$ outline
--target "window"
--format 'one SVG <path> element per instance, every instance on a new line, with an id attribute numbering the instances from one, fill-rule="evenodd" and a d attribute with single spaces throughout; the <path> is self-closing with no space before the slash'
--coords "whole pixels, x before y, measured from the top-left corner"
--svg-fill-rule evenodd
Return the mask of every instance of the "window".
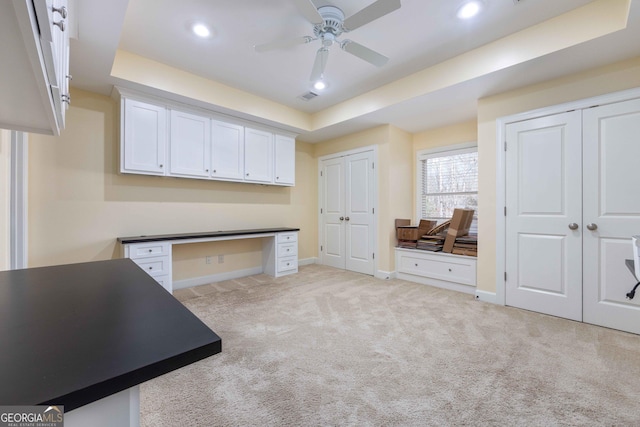
<path id="1" fill-rule="evenodd" d="M 438 150 L 427 150 L 418 152 L 417 178 L 418 198 L 417 206 L 418 210 L 418 218 L 427 219 L 434 219 L 442 222 L 451 219 L 455 208 L 475 209 L 472 231 L 477 230 L 478 184 L 478 158 L 477 147 L 474 143 L 454 146 Z"/>

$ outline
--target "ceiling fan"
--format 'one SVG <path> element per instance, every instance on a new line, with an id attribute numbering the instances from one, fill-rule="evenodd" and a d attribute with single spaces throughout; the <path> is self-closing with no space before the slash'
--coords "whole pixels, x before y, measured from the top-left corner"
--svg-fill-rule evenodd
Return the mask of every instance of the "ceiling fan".
<path id="1" fill-rule="evenodd" d="M 263 52 L 290 47 L 300 44 L 305 44 L 320 40 L 321 46 L 317 52 L 310 79 L 313 82 L 322 80 L 328 57 L 329 49 L 334 43 L 338 43 L 343 50 L 375 66 L 380 67 L 386 64 L 389 58 L 349 39 L 339 40 L 338 37 L 345 33 L 354 30 L 387 14 L 401 7 L 400 0 L 378 0 L 346 19 L 342 10 L 338 7 L 329 5 L 316 8 L 311 0 L 292 0 L 306 19 L 313 25 L 314 36 L 304 36 L 291 39 L 279 40 L 254 46 L 255 52 Z"/>

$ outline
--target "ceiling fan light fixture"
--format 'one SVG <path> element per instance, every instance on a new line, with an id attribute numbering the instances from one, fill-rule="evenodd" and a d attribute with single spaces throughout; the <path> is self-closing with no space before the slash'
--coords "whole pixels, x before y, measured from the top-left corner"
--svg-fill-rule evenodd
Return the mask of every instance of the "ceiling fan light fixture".
<path id="1" fill-rule="evenodd" d="M 313 86 L 316 90 L 320 91 L 324 90 L 327 86 L 327 85 L 323 80 L 319 80 L 315 82 Z"/>
<path id="2" fill-rule="evenodd" d="M 477 15 L 482 9 L 482 5 L 481 1 L 476 0 L 472 0 L 465 3 L 458 9 L 457 16 L 460 19 L 469 19 Z"/>

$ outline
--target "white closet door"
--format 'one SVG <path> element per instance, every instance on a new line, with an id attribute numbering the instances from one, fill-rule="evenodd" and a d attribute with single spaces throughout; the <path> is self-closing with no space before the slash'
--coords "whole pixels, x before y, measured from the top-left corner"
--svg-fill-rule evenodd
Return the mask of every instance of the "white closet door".
<path id="1" fill-rule="evenodd" d="M 575 320 L 582 320 L 582 255 L 581 144 L 581 111 L 575 111 L 507 125 L 506 184 L 507 215 L 506 220 L 506 304 L 517 307 Z"/>
<path id="2" fill-rule="evenodd" d="M 345 247 L 346 243 L 345 232 L 345 183 L 344 158 L 336 158 L 322 161 L 321 178 L 322 209 L 321 220 L 322 264 L 345 270 Z"/>
<path id="3" fill-rule="evenodd" d="M 583 175 L 584 195 L 584 224 L 594 230 L 584 229 L 584 321 L 595 324 L 640 334 L 640 293 L 632 300 L 626 300 L 626 294 L 637 283 L 623 261 L 633 258 L 631 236 L 640 233 L 640 198 L 638 164 L 640 157 L 640 100 L 633 100 L 584 110 L 584 171 Z"/>
<path id="4" fill-rule="evenodd" d="M 362 153 L 351 155 L 345 158 L 346 204 L 345 208 L 346 240 L 346 269 L 370 275 L 374 275 L 374 265 L 372 252 L 374 236 L 373 221 L 373 159 L 373 152 L 369 151 Z"/>

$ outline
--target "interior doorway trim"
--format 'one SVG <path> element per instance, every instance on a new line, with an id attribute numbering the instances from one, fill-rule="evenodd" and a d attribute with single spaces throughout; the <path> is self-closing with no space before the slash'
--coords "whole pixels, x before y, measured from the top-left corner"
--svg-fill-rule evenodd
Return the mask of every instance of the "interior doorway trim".
<path id="1" fill-rule="evenodd" d="M 377 145 L 370 145 L 354 149 L 325 155 L 318 158 L 317 168 L 318 186 L 318 244 L 317 248 L 318 254 L 317 260 L 319 264 L 323 264 L 323 253 L 321 249 L 322 243 L 322 215 L 321 210 L 323 193 L 322 180 L 320 176 L 323 161 L 371 151 L 373 152 L 373 161 L 376 166 L 373 176 L 373 205 L 375 213 L 373 216 L 373 247 L 374 253 L 379 253 L 378 248 L 378 219 L 379 214 L 378 197 L 378 173 L 379 169 L 378 156 L 378 149 Z M 388 272 L 382 272 L 378 270 L 378 257 L 373 258 L 374 272 L 374 277 L 386 279 L 390 277 Z"/>
<path id="2" fill-rule="evenodd" d="M 28 196 L 28 138 L 25 132 L 11 131 L 11 138 L 10 205 L 10 254 L 9 265 L 10 269 L 18 269 L 27 268 L 28 264 L 28 236 L 27 232 L 28 228 L 28 212 L 27 208 Z"/>
<path id="3" fill-rule="evenodd" d="M 500 147 L 496 151 L 496 230 L 496 292 L 495 303 L 506 306 L 506 286 L 505 282 L 506 262 L 506 221 L 504 212 L 506 205 L 506 153 L 504 149 L 506 142 L 506 128 L 508 124 L 579 109 L 584 109 L 592 107 L 640 98 L 640 88 L 626 90 L 542 108 L 518 114 L 502 117 L 496 120 L 496 147 Z"/>

